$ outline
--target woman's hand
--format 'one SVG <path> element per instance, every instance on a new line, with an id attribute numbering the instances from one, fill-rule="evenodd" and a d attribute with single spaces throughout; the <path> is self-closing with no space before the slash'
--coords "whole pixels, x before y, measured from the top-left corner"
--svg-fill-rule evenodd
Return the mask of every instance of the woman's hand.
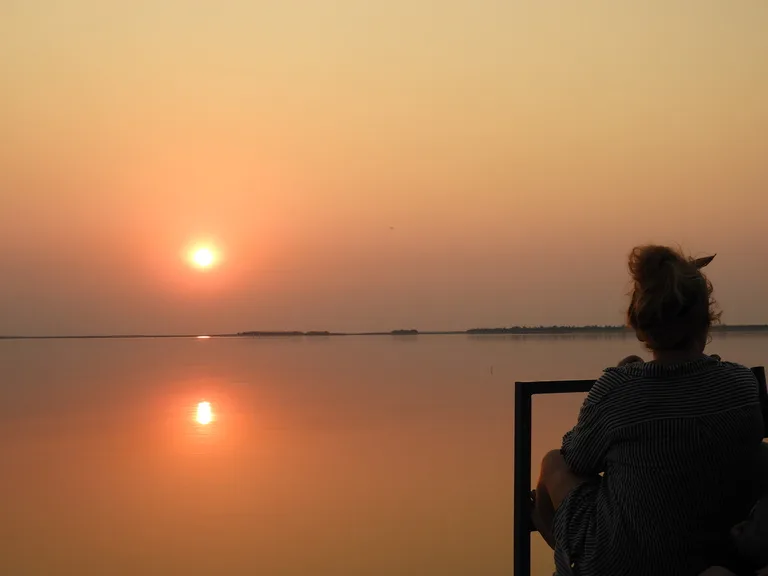
<path id="1" fill-rule="evenodd" d="M 734 573 L 727 569 L 719 566 L 714 566 L 699 574 L 699 576 L 736 576 Z M 759 576 L 763 576 L 761 573 Z"/>
<path id="2" fill-rule="evenodd" d="M 638 356 L 634 355 L 630 355 L 621 360 L 618 364 L 617 367 L 621 367 L 631 363 L 643 363 L 644 361 L 643 359 Z"/>

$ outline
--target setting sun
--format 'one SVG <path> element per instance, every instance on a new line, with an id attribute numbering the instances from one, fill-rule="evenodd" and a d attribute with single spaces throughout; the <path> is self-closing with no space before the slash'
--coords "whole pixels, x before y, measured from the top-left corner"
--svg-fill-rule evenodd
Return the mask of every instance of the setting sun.
<path id="1" fill-rule="evenodd" d="M 190 248 L 187 253 L 187 259 L 190 265 L 201 270 L 207 270 L 212 268 L 219 263 L 220 257 L 218 250 L 211 245 L 207 244 L 203 245 L 199 244 Z"/>
<path id="2" fill-rule="evenodd" d="M 196 418 L 196 422 L 202 425 L 207 425 L 213 421 L 213 415 L 211 406 L 210 402 L 201 402 L 197 405 Z"/>
<path id="3" fill-rule="evenodd" d="M 215 258 L 213 253 L 210 249 L 206 248 L 200 248 L 194 252 L 193 256 L 193 260 L 196 265 L 203 268 L 210 267 L 214 262 Z"/>

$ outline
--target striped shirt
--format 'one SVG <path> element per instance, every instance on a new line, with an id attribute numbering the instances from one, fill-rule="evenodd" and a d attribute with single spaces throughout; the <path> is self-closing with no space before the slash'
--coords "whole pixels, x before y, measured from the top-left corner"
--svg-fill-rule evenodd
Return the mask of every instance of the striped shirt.
<path id="1" fill-rule="evenodd" d="M 729 527 L 746 517 L 753 502 L 747 486 L 754 455 L 763 439 L 763 425 L 756 378 L 747 367 L 705 356 L 700 359 L 679 364 L 637 363 L 606 370 L 587 396 L 575 427 L 563 438 L 562 455 L 574 474 L 593 478 L 572 491 L 561 504 L 555 516 L 556 562 L 558 575 L 601 576 L 694 576 L 713 564 L 723 564 Z"/>

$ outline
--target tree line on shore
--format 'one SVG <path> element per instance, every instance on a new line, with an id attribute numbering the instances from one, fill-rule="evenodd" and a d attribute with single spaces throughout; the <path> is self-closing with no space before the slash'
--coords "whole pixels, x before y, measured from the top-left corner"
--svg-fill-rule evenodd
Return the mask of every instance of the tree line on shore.
<path id="1" fill-rule="evenodd" d="M 623 325 L 549 325 L 527 326 L 496 327 L 490 328 L 486 327 L 474 328 L 463 331 L 433 331 L 421 332 L 416 329 L 400 329 L 384 332 L 348 333 L 324 331 L 255 331 L 239 332 L 238 336 L 266 337 L 279 336 L 331 336 L 354 335 L 379 335 L 410 336 L 422 334 L 467 334 L 471 335 L 520 334 L 560 334 L 583 333 L 631 333 L 633 328 Z M 716 325 L 712 327 L 712 332 L 745 332 L 768 331 L 768 325 Z"/>

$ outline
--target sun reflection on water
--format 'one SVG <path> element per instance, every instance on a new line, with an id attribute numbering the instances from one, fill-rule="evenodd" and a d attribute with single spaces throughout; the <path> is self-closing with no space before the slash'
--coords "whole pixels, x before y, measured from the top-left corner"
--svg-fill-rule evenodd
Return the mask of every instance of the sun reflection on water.
<path id="1" fill-rule="evenodd" d="M 195 419 L 198 424 L 203 425 L 208 425 L 213 421 L 214 417 L 212 409 L 210 402 L 204 401 L 198 403 L 196 411 Z"/>

